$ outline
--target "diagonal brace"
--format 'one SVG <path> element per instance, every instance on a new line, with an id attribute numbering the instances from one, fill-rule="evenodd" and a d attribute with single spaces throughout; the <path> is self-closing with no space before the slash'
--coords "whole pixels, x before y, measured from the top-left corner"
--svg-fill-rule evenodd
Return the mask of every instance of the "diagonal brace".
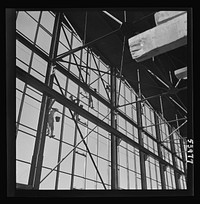
<path id="1" fill-rule="evenodd" d="M 82 46 L 80 46 L 76 48 L 70 50 L 62 54 L 61 54 L 54 59 L 56 61 L 57 61 L 63 58 L 64 57 L 69 56 L 67 55 L 73 54 L 78 51 L 80 51 L 80 50 L 85 48 L 86 47 L 90 46 L 100 40 L 113 34 L 119 32 L 117 31 L 121 30 L 121 25 L 120 28 L 117 29 L 111 32 L 96 39 L 90 42 L 85 44 Z"/>
<path id="2" fill-rule="evenodd" d="M 88 152 L 94 166 L 101 181 L 103 186 L 104 186 L 105 190 L 106 188 L 106 187 L 103 180 L 97 167 L 90 151 L 85 141 L 81 131 L 76 120 L 75 119 L 74 115 L 70 109 L 69 110 L 71 115 L 73 120 L 74 120 L 76 126 L 79 132 L 81 138 Z"/>
<path id="3" fill-rule="evenodd" d="M 81 67 L 80 69 L 81 65 L 78 65 L 76 58 L 74 54 L 75 53 L 72 53 L 73 55 L 74 60 L 78 69 L 80 76 L 83 82 L 84 82 L 84 81 L 81 71 Z M 64 28 L 63 27 L 62 25 L 61 27 L 62 29 L 68 44 L 71 50 L 72 48 L 72 47 L 69 41 L 66 33 Z"/>
<path id="4" fill-rule="evenodd" d="M 170 91 L 166 92 L 156 95 L 148 97 L 144 99 L 142 99 L 138 101 L 131 102 L 126 104 L 120 105 L 118 105 L 118 107 L 122 107 L 125 106 L 139 102 L 141 102 L 154 98 L 165 95 L 175 94 L 171 91 L 173 90 L 168 90 Z M 176 92 L 177 92 L 187 89 L 187 87 L 182 87 L 184 88 L 177 89 Z"/>
<path id="5" fill-rule="evenodd" d="M 174 130 L 162 141 L 160 142 L 162 143 L 166 141 L 170 136 L 184 125 L 187 121 L 186 119 L 186 121 L 182 123 L 179 127 Z"/>
<path id="6" fill-rule="evenodd" d="M 66 155 L 62 158 L 63 159 L 59 161 L 55 167 L 51 169 L 51 170 L 40 182 L 40 183 L 44 181 L 58 166 L 73 152 L 82 142 L 83 140 L 79 141 L 73 148 L 73 149 L 70 150 L 67 154 L 68 155 Z M 97 125 L 92 129 L 91 129 L 89 133 L 83 138 L 85 140 L 90 134 L 90 133 L 94 131 L 94 128 L 95 130 L 98 126 Z M 106 119 L 110 113 L 108 113 L 102 120 Z"/>
<path id="7" fill-rule="evenodd" d="M 82 133 L 74 116 L 74 114 L 73 114 L 71 109 L 69 109 L 71 115 L 73 120 L 74 120 L 76 126 L 79 132 L 81 138 L 88 152 L 94 166 L 103 185 L 106 190 L 106 187 L 101 176 L 99 171 L 92 156 L 90 151 L 85 141 Z M 55 78 L 60 90 L 62 94 L 63 95 L 65 96 L 60 85 L 58 80 L 55 74 L 54 78 Z"/>
<path id="8" fill-rule="evenodd" d="M 95 65 L 99 74 L 101 80 L 104 88 L 106 92 L 108 98 L 110 101 L 110 97 L 105 86 L 105 84 L 103 80 L 103 79 L 98 66 L 94 56 L 92 52 L 92 56 L 95 63 Z"/>

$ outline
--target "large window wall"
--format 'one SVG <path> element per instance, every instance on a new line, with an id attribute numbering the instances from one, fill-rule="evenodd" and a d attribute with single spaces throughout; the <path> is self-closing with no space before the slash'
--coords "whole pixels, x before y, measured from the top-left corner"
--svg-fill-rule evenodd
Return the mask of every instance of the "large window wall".
<path id="1" fill-rule="evenodd" d="M 79 129 L 78 130 L 68 108 L 59 103 L 55 100 L 53 107 L 58 109 L 57 115 L 61 117 L 60 122 L 55 122 L 54 138 L 46 137 L 45 141 L 41 174 L 41 180 L 46 177 L 39 185 L 39 189 L 104 189 L 104 188 L 84 143 L 81 140 L 80 130 L 83 136 L 101 176 L 107 189 L 111 189 L 111 134 L 106 130 L 86 119 L 86 118 L 75 113 L 75 119 Z M 107 124 L 111 126 L 111 108 L 105 104 L 111 102 L 111 67 L 107 65 L 89 48 L 85 48 L 81 50 L 65 57 L 57 64 L 62 68 L 81 81 L 103 99 L 99 100 L 86 91 L 71 78 L 55 69 L 55 75 L 59 83 L 54 79 L 52 89 L 61 94 L 60 87 L 68 100 L 76 99 L 79 101 L 78 105 Z M 142 179 L 144 179 L 147 185 L 147 189 L 162 189 L 161 178 L 160 161 L 148 155 L 147 156 L 144 163 L 146 177 L 142 176 L 138 134 L 137 115 L 137 110 L 136 103 L 118 108 L 117 121 L 116 129 L 121 133 L 138 144 L 135 146 L 131 145 L 123 140 L 119 140 L 117 147 L 118 161 L 118 189 L 142 189 Z M 16 38 L 16 65 L 29 74 L 44 83 L 47 77 L 48 59 L 50 52 L 55 19 L 55 13 L 47 11 L 20 11 L 16 13 L 16 32 L 43 54 L 40 55 L 20 40 Z M 16 183 L 29 184 L 30 170 L 39 124 L 39 118 L 41 113 L 43 93 L 17 78 L 16 81 Z M 165 143 L 160 147 L 158 145 L 158 139 L 156 134 L 154 112 L 153 108 L 147 103 L 142 103 L 142 122 L 143 130 L 142 135 L 144 143 L 143 147 L 157 156 L 159 156 L 158 149 L 161 148 L 162 155 L 162 159 L 172 165 L 172 153 L 170 143 Z M 60 27 L 57 55 L 82 45 L 82 41 L 76 33 L 61 22 Z M 136 101 L 137 95 L 126 80 L 121 80 L 116 78 L 116 92 L 119 97 L 118 104 L 127 104 Z M 175 185 L 174 168 L 168 167 L 164 172 L 166 188 L 173 189 L 177 188 Z M 176 138 L 175 150 L 177 151 L 176 164 L 178 169 L 184 173 L 183 162 L 183 158 L 180 154 L 181 143 L 177 143 L 179 137 L 174 133 L 174 138 Z M 161 141 L 169 135 L 168 124 L 159 125 Z M 179 179 L 182 188 L 186 188 L 185 179 L 183 174 Z M 163 123 L 163 119 L 158 115 L 159 119 L 159 123 Z M 45 176 L 53 169 L 54 169 L 47 177 Z M 60 164 L 59 162 L 65 157 L 65 158 Z"/>

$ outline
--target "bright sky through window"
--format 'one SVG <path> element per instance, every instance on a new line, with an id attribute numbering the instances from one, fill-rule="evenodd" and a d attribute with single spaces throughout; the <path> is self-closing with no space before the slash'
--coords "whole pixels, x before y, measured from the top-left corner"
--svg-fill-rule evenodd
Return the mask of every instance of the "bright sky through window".
<path id="1" fill-rule="evenodd" d="M 54 138 L 45 137 L 44 149 L 41 176 L 41 180 L 45 178 L 40 184 L 39 189 L 104 189 L 103 185 L 87 150 L 82 141 L 74 150 L 74 148 L 81 140 L 80 133 L 71 117 L 69 109 L 58 102 L 56 100 L 52 107 L 58 109 L 57 115 L 60 117 L 60 121 L 54 123 Z M 101 58 L 88 48 L 86 48 L 64 58 L 58 64 L 72 76 L 71 79 L 56 69 L 55 74 L 59 84 L 54 79 L 52 89 L 61 94 L 60 87 L 68 100 L 77 99 L 82 108 L 110 126 L 111 124 L 111 108 L 105 105 L 111 101 L 110 75 L 111 71 L 109 66 L 104 63 Z M 46 77 L 48 73 L 48 63 L 47 59 L 51 52 L 55 19 L 55 14 L 48 11 L 19 11 L 17 15 L 16 24 L 16 32 L 20 35 L 28 42 L 40 51 L 36 52 L 27 45 L 23 44 L 20 40 L 16 39 L 16 65 L 23 70 L 43 83 L 45 83 Z M 42 106 L 42 102 L 44 94 L 38 90 L 26 84 L 21 80 L 16 78 L 16 125 L 17 129 L 16 150 L 16 183 L 29 184 L 31 165 L 35 148 L 36 138 Z M 162 141 L 169 135 L 169 126 L 167 123 L 160 125 L 157 130 L 155 126 L 155 117 L 158 117 L 153 109 L 149 104 L 144 102 L 141 109 L 142 113 L 142 126 L 144 127 L 143 138 L 143 147 L 156 156 L 154 157 L 148 155 L 144 162 L 145 168 L 147 189 L 162 189 L 160 164 L 156 157 L 160 157 L 173 166 L 171 150 L 171 143 L 165 143 L 161 148 L 161 154 L 158 149 L 158 135 Z M 88 147 L 105 185 L 107 189 L 111 189 L 111 134 L 106 130 L 93 123 L 82 116 L 75 114 L 76 121 L 83 136 Z M 142 189 L 142 182 L 140 154 L 140 150 L 121 140 L 117 146 L 118 158 L 118 181 L 119 189 Z M 137 109 L 136 102 L 132 104 L 119 108 L 119 112 L 116 117 L 117 123 L 116 129 L 123 134 L 138 144 L 139 141 Z M 61 26 L 57 54 L 61 54 L 84 44 L 75 33 L 62 23 Z M 136 93 L 130 86 L 126 80 L 122 80 L 119 98 L 119 104 L 127 104 L 136 101 L 138 97 Z M 174 171 L 172 167 L 167 167 L 164 173 L 167 188 L 172 189 L 176 189 Z M 87 86 L 102 98 L 102 102 L 94 97 L 73 81 L 74 77 L 89 85 Z M 181 145 L 178 141 L 174 148 L 177 152 L 176 164 L 179 171 L 184 171 L 181 151 Z M 185 176 L 180 177 L 182 188 L 186 188 Z M 71 152 L 58 166 L 58 164 L 71 150 Z M 172 135 L 178 140 L 177 132 Z M 159 123 L 163 122 L 163 118 L 158 118 Z M 117 90 L 120 82 L 117 77 Z M 56 166 L 55 170 L 51 171 Z M 49 176 L 45 177 L 50 172 Z"/>

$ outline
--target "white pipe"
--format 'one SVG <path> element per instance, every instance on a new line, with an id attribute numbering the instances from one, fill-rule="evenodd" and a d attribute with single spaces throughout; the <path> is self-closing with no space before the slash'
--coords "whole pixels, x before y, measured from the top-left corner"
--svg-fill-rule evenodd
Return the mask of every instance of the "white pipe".
<path id="1" fill-rule="evenodd" d="M 103 12 L 117 22 L 121 25 L 122 25 L 122 22 L 118 19 L 106 11 L 103 11 Z"/>
<path id="2" fill-rule="evenodd" d="M 175 88 L 176 88 L 181 80 L 182 79 L 179 79 L 175 86 Z"/>
<path id="3" fill-rule="evenodd" d="M 160 82 L 164 84 L 167 88 L 170 88 L 166 83 L 162 81 L 159 77 L 149 70 L 147 70 L 147 71 L 157 78 Z"/>
<path id="4" fill-rule="evenodd" d="M 176 104 L 186 113 L 188 112 L 179 104 L 171 97 L 168 97 Z"/>

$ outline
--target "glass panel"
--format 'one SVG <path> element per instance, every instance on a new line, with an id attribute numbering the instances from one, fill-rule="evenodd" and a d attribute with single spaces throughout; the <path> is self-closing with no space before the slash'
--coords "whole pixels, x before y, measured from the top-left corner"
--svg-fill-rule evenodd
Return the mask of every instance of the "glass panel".
<path id="1" fill-rule="evenodd" d="M 16 41 L 16 58 L 20 59 L 22 61 L 28 65 L 29 65 L 29 63 L 31 55 L 31 50 L 29 49 L 24 45 L 18 41 Z"/>
<path id="2" fill-rule="evenodd" d="M 129 175 L 130 185 L 130 189 L 136 189 L 136 177 L 134 172 L 130 171 L 129 170 Z"/>
<path id="3" fill-rule="evenodd" d="M 61 113 L 64 106 L 55 101 L 53 108 L 59 108 L 61 118 L 60 122 L 55 123 L 55 138 L 45 138 L 45 143 L 43 165 L 41 178 L 47 175 L 54 166 L 58 164 L 59 143 L 62 142 L 61 159 L 65 158 L 60 165 L 58 189 L 69 189 L 71 180 L 74 141 L 75 137 L 75 124 L 72 119 L 68 108 L 65 108 L 64 117 Z M 16 143 L 16 153 L 17 159 L 31 162 L 32 158 L 40 111 L 41 102 L 43 94 L 28 85 L 23 106 L 18 136 Z M 110 133 L 87 120 L 82 116 L 78 116 L 78 122 L 82 135 L 84 136 L 93 129 L 89 136 L 85 140 L 101 175 L 108 189 L 110 189 L 111 179 L 111 140 Z M 141 189 L 141 179 L 139 150 L 128 144 L 122 140 L 118 148 L 118 162 L 119 188 L 124 189 Z M 104 189 L 96 170 L 87 151 L 83 141 L 75 150 L 75 166 L 74 189 Z M 89 94 L 75 83 L 56 70 L 56 75 L 61 86 L 65 92 L 66 83 L 68 80 L 67 95 L 68 100 L 72 95 L 74 99 L 79 98 L 83 108 L 102 120 L 108 113 L 111 110 L 98 100 L 92 96 L 93 108 L 89 102 Z M 155 124 L 154 117 L 154 111 L 148 102 L 144 102 L 142 109 L 143 112 L 142 119 L 143 126 L 152 126 L 144 129 L 150 134 L 143 132 L 144 140 L 144 147 L 158 156 L 158 148 L 156 139 L 156 132 L 155 127 L 150 125 Z M 47 11 L 43 11 L 36 44 L 47 53 L 49 53 L 55 18 L 53 14 Z M 17 23 L 17 29 L 33 41 L 35 37 L 36 28 L 39 17 L 40 11 L 29 11 L 28 14 L 25 12 L 19 12 Z M 88 69 L 87 85 L 107 100 L 108 98 L 104 86 L 108 86 L 108 92 L 110 95 L 110 75 L 102 73 L 103 83 L 98 71 Z M 161 182 L 159 165 L 158 161 L 148 156 L 145 162 L 147 185 L 147 189 L 161 189 Z M 16 63 L 19 67 L 28 72 L 32 51 L 18 41 L 16 41 L 16 54 L 17 58 Z M 47 62 L 38 55 L 34 53 L 30 73 L 31 75 L 44 82 L 47 69 Z M 129 123 L 122 117 L 118 115 L 117 128 L 120 132 L 138 143 L 138 128 Z M 68 56 L 64 58 L 68 62 L 71 58 L 70 72 L 79 79 L 80 73 L 76 63 L 83 64 L 87 62 L 87 57 L 86 48 L 82 51 L 76 52 L 74 56 Z M 134 90 L 130 88 L 128 82 L 122 80 L 120 92 L 119 104 L 127 104 L 136 100 L 136 94 Z M 17 182 L 27 183 L 30 169 L 30 165 L 17 161 Z M 100 71 L 106 71 L 109 69 L 95 53 L 93 57 L 90 52 L 88 63 L 94 70 L 98 64 Z M 55 189 L 56 171 L 53 171 L 41 184 L 40 189 Z M 130 119 L 137 122 L 136 104 L 134 104 L 119 108 Z M 167 189 L 175 188 L 174 168 L 168 168 L 165 172 L 165 177 Z M 70 47 L 67 41 L 62 28 L 61 29 L 58 50 L 58 54 L 68 51 Z M 17 79 L 16 84 L 17 89 L 16 94 L 16 112 L 18 117 L 19 108 L 22 95 L 21 91 L 24 89 L 24 83 Z M 166 148 L 161 147 L 163 159 L 172 164 L 172 153 L 166 149 L 170 148 L 170 143 L 164 143 Z M 159 125 L 159 129 L 161 136 L 161 141 L 169 136 L 168 124 Z M 181 156 L 180 140 L 176 140 L 175 147 L 176 155 Z M 73 36 L 73 48 L 81 46 L 83 43 Z M 183 171 L 183 163 L 176 156 L 177 167 Z M 69 41 L 71 42 L 71 32 L 63 25 L 65 31 Z M 186 188 L 185 177 L 181 177 L 180 180 L 182 188 Z M 85 68 L 80 68 L 84 81 L 86 78 Z M 54 82 L 53 89 L 60 93 L 59 87 Z M 69 63 L 58 63 L 67 70 Z M 81 139 L 80 134 L 77 130 L 77 144 Z M 159 123 L 167 122 L 163 118 L 159 117 Z M 174 139 L 179 138 L 178 132 L 173 134 Z M 110 125 L 110 115 L 109 119 L 103 120 Z M 80 61 L 81 52 L 83 52 L 83 61 Z M 119 80 L 117 77 L 117 89 L 119 89 Z M 81 93 L 78 97 L 79 90 Z M 61 137 L 62 132 L 62 141 L 60 141 Z M 61 121 L 65 122 L 62 125 Z"/>
<path id="4" fill-rule="evenodd" d="M 86 183 L 86 189 L 95 189 L 96 183 L 93 181 L 87 180 Z"/>
<path id="5" fill-rule="evenodd" d="M 20 31 L 22 33 L 28 38 L 32 41 L 34 41 L 34 39 L 36 31 L 37 23 L 26 13 L 22 11 L 21 10 L 18 14 L 17 20 L 16 23 L 16 29 Z"/>
<path id="6" fill-rule="evenodd" d="M 46 189 L 48 190 L 53 189 L 51 190 L 55 189 L 55 185 L 56 173 L 54 170 L 51 174 L 49 174 L 44 181 L 40 183 L 40 189 Z M 50 169 L 42 168 L 41 178 L 43 179 L 48 173 L 49 173 Z"/>
<path id="7" fill-rule="evenodd" d="M 57 140 L 49 138 L 50 137 L 46 137 L 44 152 L 44 156 L 43 163 L 44 166 L 52 168 L 57 165 L 58 162 L 57 162 L 59 142 Z"/>
<path id="8" fill-rule="evenodd" d="M 42 25 L 51 33 L 53 32 L 54 20 L 54 15 L 53 17 L 51 13 L 47 11 L 43 11 L 42 13 L 41 24 Z"/>
<path id="9" fill-rule="evenodd" d="M 124 168 L 120 167 L 120 171 L 119 169 L 120 175 L 120 188 L 125 189 L 127 189 L 127 170 Z"/>
<path id="10" fill-rule="evenodd" d="M 71 182 L 70 178 L 71 176 L 60 172 L 59 175 L 58 189 L 61 190 L 65 190 L 70 189 L 70 180 Z"/>
<path id="11" fill-rule="evenodd" d="M 91 179 L 95 180 L 96 176 L 96 171 L 94 166 L 90 158 L 89 157 L 88 155 L 87 158 L 87 168 L 86 177 Z M 94 160 L 95 161 L 96 161 L 96 157 L 93 156 Z"/>
<path id="12" fill-rule="evenodd" d="M 36 54 L 34 52 L 32 64 L 32 68 L 33 68 L 38 71 L 41 75 L 45 76 L 46 74 L 47 66 L 47 62 L 40 57 Z"/>
<path id="13" fill-rule="evenodd" d="M 98 169 L 105 184 L 106 182 L 107 184 L 108 178 L 108 170 L 109 166 L 108 168 L 108 162 L 104 160 L 99 158 L 98 161 Z M 98 176 L 98 181 L 100 181 L 100 179 Z"/>
<path id="14" fill-rule="evenodd" d="M 29 162 L 31 162 L 32 158 L 33 151 L 34 147 L 35 139 L 36 138 L 32 137 L 24 132 L 18 131 L 18 134 L 16 142 L 16 158 L 22 160 Z M 31 132 L 27 130 L 25 130 L 28 132 Z M 18 129 L 22 129 L 21 127 Z M 25 151 L 26 153 L 26 154 L 24 153 Z"/>
<path id="15" fill-rule="evenodd" d="M 126 159 L 126 149 L 120 146 L 119 149 L 119 155 L 120 165 L 124 166 L 125 168 L 127 166 Z"/>
<path id="16" fill-rule="evenodd" d="M 37 42 L 37 45 L 41 48 L 47 53 L 49 54 L 51 42 L 51 36 L 41 28 L 39 28 L 37 39 L 36 44 Z"/>
<path id="17" fill-rule="evenodd" d="M 40 11 L 27 11 L 27 13 L 33 17 L 36 21 L 38 21 L 40 13 Z"/>
<path id="18" fill-rule="evenodd" d="M 27 184 L 28 184 L 28 180 L 30 168 L 30 165 L 19 161 L 16 161 L 16 183 Z"/>
<path id="19" fill-rule="evenodd" d="M 147 180 L 147 189 L 151 189 L 151 181 L 148 177 L 146 180 Z"/>
<path id="20" fill-rule="evenodd" d="M 107 152 L 108 148 L 108 140 L 105 138 L 101 136 L 99 136 L 99 141 L 98 146 L 99 156 L 104 157 L 102 158 L 107 158 L 108 156 L 108 150 Z"/>
<path id="21" fill-rule="evenodd" d="M 74 178 L 74 188 L 77 189 L 81 189 L 79 190 L 84 189 L 84 179 L 76 176 Z"/>
<path id="22" fill-rule="evenodd" d="M 73 153 L 71 151 L 73 148 L 74 147 L 64 144 L 63 143 L 61 155 L 61 159 L 65 158 L 60 165 L 60 171 L 65 171 L 63 172 L 71 173 L 72 165 L 72 157 Z M 70 154 L 68 153 L 71 152 Z M 68 155 L 67 157 L 65 156 Z"/>
<path id="23" fill-rule="evenodd" d="M 37 129 L 38 119 L 39 117 L 40 103 L 39 103 L 35 100 L 27 96 L 25 96 L 24 104 L 23 106 L 21 118 L 21 123 L 31 127 L 35 129 Z"/>

